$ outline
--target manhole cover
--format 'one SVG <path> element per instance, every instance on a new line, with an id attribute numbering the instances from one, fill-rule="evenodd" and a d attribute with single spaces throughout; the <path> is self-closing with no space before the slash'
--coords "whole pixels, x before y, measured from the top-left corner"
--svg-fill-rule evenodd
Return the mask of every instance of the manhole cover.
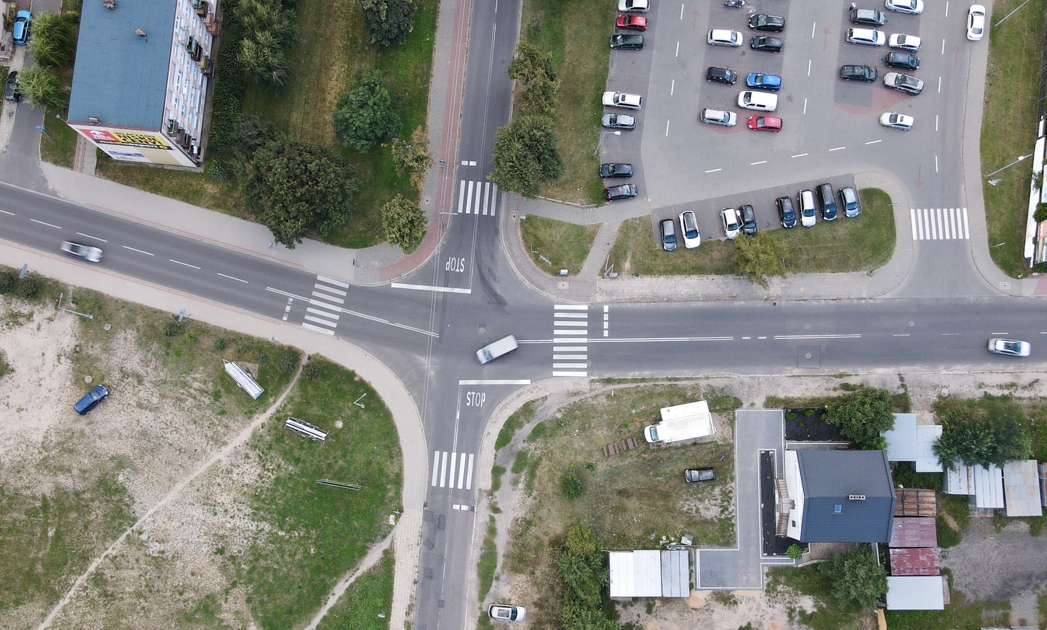
<path id="1" fill-rule="evenodd" d="M 106 323 L 105 325 L 104 323 L 103 329 L 108 332 L 109 331 L 110 331 L 112 327 L 110 323 Z"/>
<path id="2" fill-rule="evenodd" d="M 802 346 L 798 348 L 798 359 L 797 364 L 798 368 L 817 369 L 821 368 L 820 355 L 820 348 L 816 346 Z"/>
<path id="3" fill-rule="evenodd" d="M 84 377 L 84 382 L 87 383 L 91 383 L 93 379 L 93 377 L 89 375 Z"/>

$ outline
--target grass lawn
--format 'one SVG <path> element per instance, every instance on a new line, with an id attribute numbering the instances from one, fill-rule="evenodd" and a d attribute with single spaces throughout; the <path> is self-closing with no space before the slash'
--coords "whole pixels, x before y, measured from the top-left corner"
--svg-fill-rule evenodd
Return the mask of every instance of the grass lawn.
<path id="1" fill-rule="evenodd" d="M 394 560 L 392 548 L 386 550 L 378 563 L 348 586 L 344 594 L 318 625 L 318 630 L 339 630 L 361 628 L 376 630 L 386 630 L 389 626 L 394 574 Z"/>
<path id="2" fill-rule="evenodd" d="M 1036 132 L 1045 13 L 1047 0 L 1031 0 L 1012 17 L 997 27 L 995 23 L 1022 4 L 1025 0 L 1001 0 L 993 4 L 989 44 L 989 53 L 980 144 L 982 174 L 988 174 L 1013 162 L 1017 157 L 1033 153 Z M 983 185 L 989 247 L 994 261 L 1004 272 L 1013 277 L 1026 272 L 1027 264 L 1024 256 L 1025 234 L 1033 159 L 1028 159 L 992 177 L 1001 180 L 997 186 Z"/>
<path id="3" fill-rule="evenodd" d="M 66 110 L 56 111 L 51 108 L 46 108 L 44 116 L 43 125 L 47 133 L 46 137 L 42 134 L 40 146 L 41 157 L 43 161 L 67 168 L 72 168 L 74 160 L 78 134 L 64 122 L 67 112 Z M 97 150 L 92 146 L 90 150 Z"/>
<path id="4" fill-rule="evenodd" d="M 894 215 L 889 197 L 880 189 L 864 189 L 860 191 L 862 214 L 856 219 L 839 218 L 831 222 L 820 221 L 814 228 L 775 229 L 766 231 L 779 241 L 785 254 L 785 269 L 789 273 L 872 271 L 886 263 L 894 251 L 896 240 Z M 656 238 L 650 218 L 640 217 L 623 223 L 610 255 L 610 261 L 618 272 L 640 276 L 691 275 L 722 275 L 739 273 L 734 260 L 734 242 L 717 240 L 718 235 L 705 235 L 700 247 L 690 250 L 679 248 L 670 254 L 662 251 Z"/>
<path id="5" fill-rule="evenodd" d="M 571 275 L 578 275 L 595 239 L 600 226 L 587 226 L 572 224 L 536 216 L 529 216 L 520 222 L 523 241 L 537 267 L 556 276 L 560 269 L 568 269 Z M 545 257 L 550 263 L 542 260 L 541 256 Z"/>
<path id="6" fill-rule="evenodd" d="M 233 216 L 249 220 L 253 218 L 245 209 L 242 195 L 235 181 L 218 181 L 203 173 L 185 170 L 143 166 L 119 162 L 101 153 L 97 160 L 96 174 L 100 177 L 162 196 L 179 200 L 189 204 L 217 211 Z"/>

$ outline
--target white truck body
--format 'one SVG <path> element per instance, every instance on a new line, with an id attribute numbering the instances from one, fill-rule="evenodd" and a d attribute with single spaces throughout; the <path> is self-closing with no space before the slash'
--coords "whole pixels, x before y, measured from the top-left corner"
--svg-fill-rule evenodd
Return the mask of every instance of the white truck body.
<path id="1" fill-rule="evenodd" d="M 647 426 L 644 430 L 645 439 L 650 443 L 668 443 L 696 439 L 715 434 L 715 426 L 706 400 L 661 409 L 662 422 Z"/>
<path id="2" fill-rule="evenodd" d="M 518 348 L 518 344 L 514 335 L 509 335 L 491 343 L 478 350 L 476 354 L 478 360 L 481 364 L 485 364 L 501 356 Z"/>

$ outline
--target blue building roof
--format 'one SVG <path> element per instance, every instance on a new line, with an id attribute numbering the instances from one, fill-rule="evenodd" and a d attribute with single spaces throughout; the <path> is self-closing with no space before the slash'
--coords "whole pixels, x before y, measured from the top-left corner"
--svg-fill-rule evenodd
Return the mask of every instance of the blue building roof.
<path id="1" fill-rule="evenodd" d="M 796 455 L 804 494 L 804 506 L 801 531 L 801 542 L 886 542 L 890 540 L 895 504 L 895 495 L 886 451 L 847 451 L 799 450 Z"/>
<path id="2" fill-rule="evenodd" d="M 160 129 L 163 123 L 164 108 L 172 50 L 176 0 L 117 0 L 115 10 L 106 9 L 101 1 L 83 2 L 68 118 L 72 122 L 86 122 L 90 116 L 100 118 L 101 124 L 137 128 Z M 137 28 L 146 31 L 146 36 L 136 35 Z"/>

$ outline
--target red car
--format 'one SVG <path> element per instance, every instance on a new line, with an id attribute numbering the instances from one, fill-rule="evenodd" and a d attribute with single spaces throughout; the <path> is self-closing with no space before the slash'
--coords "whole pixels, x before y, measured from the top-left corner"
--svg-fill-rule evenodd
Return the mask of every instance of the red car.
<path id="1" fill-rule="evenodd" d="M 776 133 L 781 131 L 782 127 L 782 121 L 780 117 L 764 116 L 757 116 L 753 115 L 748 120 L 748 126 L 751 130 L 762 131 L 767 131 Z"/>
<path id="2" fill-rule="evenodd" d="M 638 15 L 618 14 L 616 21 L 616 28 L 639 31 L 645 31 L 647 28 L 647 17 Z"/>

